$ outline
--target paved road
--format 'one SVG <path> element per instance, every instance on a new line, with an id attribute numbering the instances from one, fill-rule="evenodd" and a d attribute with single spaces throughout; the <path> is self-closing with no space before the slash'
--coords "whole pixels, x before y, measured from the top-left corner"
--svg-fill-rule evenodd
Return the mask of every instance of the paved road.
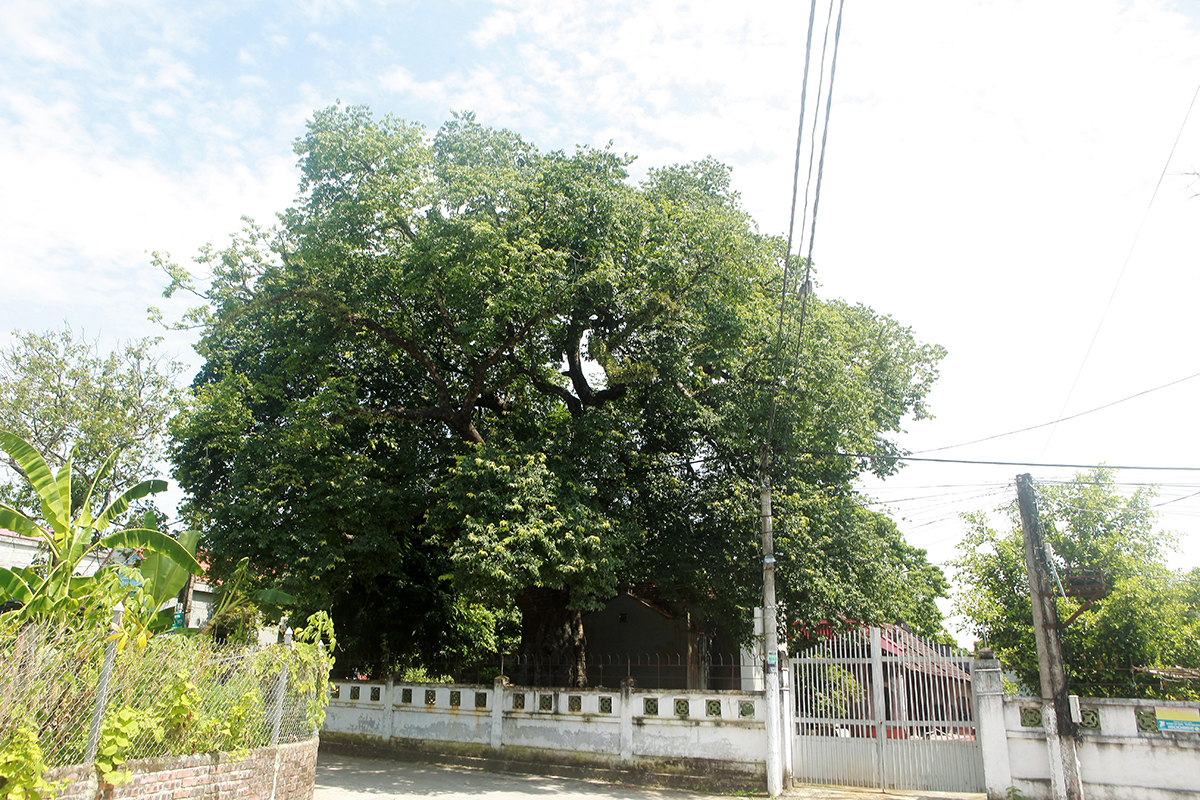
<path id="1" fill-rule="evenodd" d="M 444 800 L 478 800 L 525 800 L 540 798 L 559 800 L 684 800 L 688 798 L 708 798 L 730 800 L 728 795 L 706 795 L 693 792 L 626 787 L 568 779 L 494 773 L 473 769 L 370 759 L 321 753 L 317 761 L 315 800 L 379 800 L 390 797 L 399 798 L 434 797 Z M 819 788 L 789 790 L 788 797 L 800 800 L 954 800 L 979 799 L 982 795 L 861 792 Z"/>

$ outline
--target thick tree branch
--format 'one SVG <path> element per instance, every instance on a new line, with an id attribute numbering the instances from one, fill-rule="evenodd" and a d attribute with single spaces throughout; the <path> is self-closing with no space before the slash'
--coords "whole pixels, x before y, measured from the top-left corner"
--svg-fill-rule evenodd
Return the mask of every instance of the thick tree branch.
<path id="1" fill-rule="evenodd" d="M 389 343 L 402 350 L 423 366 L 437 389 L 439 404 L 449 409 L 452 405 L 448 385 L 441 371 L 429 356 L 408 338 L 370 318 L 347 310 L 346 317 L 348 322 L 375 333 Z"/>
<path id="2" fill-rule="evenodd" d="M 580 417 L 585 409 L 577 397 L 564 387 L 550 382 L 541 377 L 536 369 L 522 365 L 514 358 L 513 363 L 519 372 L 528 377 L 536 390 L 542 393 L 556 397 L 563 401 L 572 417 Z"/>
<path id="3" fill-rule="evenodd" d="M 586 406 L 593 405 L 595 394 L 588 381 L 582 367 L 581 346 L 583 335 L 588 328 L 579 322 L 573 322 L 567 333 L 567 341 L 565 346 L 568 374 L 580 403 Z"/>

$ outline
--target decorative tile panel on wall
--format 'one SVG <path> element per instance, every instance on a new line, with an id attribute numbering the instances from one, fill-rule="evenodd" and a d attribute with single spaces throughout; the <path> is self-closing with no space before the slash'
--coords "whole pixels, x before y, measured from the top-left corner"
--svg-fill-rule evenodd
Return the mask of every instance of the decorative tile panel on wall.
<path id="1" fill-rule="evenodd" d="M 1098 731 L 1101 729 L 1100 717 L 1098 709 L 1094 708 L 1085 708 L 1081 710 L 1081 727 L 1087 730 Z"/>

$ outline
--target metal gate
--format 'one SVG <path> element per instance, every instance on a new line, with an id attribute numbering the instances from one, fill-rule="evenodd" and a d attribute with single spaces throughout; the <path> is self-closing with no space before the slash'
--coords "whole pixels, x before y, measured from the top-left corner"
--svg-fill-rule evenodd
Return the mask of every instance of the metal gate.
<path id="1" fill-rule="evenodd" d="M 985 792 L 981 754 L 975 732 L 970 658 L 947 655 L 943 646 L 926 641 L 898 626 L 861 628 L 823 642 L 791 660 L 794 695 L 793 780 L 799 783 L 843 785 L 900 790 Z"/>

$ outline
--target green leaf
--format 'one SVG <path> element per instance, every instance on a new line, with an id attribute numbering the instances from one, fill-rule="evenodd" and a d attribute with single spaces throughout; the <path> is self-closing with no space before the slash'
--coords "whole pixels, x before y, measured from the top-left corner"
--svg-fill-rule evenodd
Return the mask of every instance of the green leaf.
<path id="1" fill-rule="evenodd" d="M 133 501 L 151 494 L 162 492 L 168 488 L 166 481 L 155 479 L 142 482 L 132 487 L 113 500 L 109 504 L 96 519 L 93 528 L 98 531 L 107 528 L 114 518 L 125 512 Z"/>
<path id="2" fill-rule="evenodd" d="M 66 534 L 70 520 L 64 513 L 63 504 L 58 485 L 47 463 L 34 447 L 19 437 L 7 431 L 0 430 L 0 448 L 14 460 L 34 488 L 40 499 L 43 513 L 47 521 L 57 533 Z"/>
<path id="3" fill-rule="evenodd" d="M 49 543 L 51 537 L 47 537 L 44 530 L 32 520 L 22 513 L 3 503 L 0 503 L 0 529 L 12 531 L 19 534 L 33 538 L 44 538 Z"/>
<path id="4" fill-rule="evenodd" d="M 165 555 L 181 567 L 196 576 L 202 576 L 205 572 L 190 552 L 175 539 L 159 531 L 143 528 L 132 528 L 116 532 L 100 539 L 95 546 L 107 548 L 141 549 Z"/>
<path id="5" fill-rule="evenodd" d="M 174 607 L 168 607 L 159 611 L 151 618 L 146 627 L 151 633 L 160 633 L 173 628 L 175 611 Z"/>
<path id="6" fill-rule="evenodd" d="M 72 516 L 71 497 L 72 471 L 74 452 L 72 451 L 68 456 L 66 461 L 59 470 L 56 479 L 57 488 L 62 504 L 62 519 L 69 524 Z"/>
<path id="7" fill-rule="evenodd" d="M 17 574 L 9 569 L 0 567 L 0 591 L 8 597 L 27 604 L 33 597 L 33 593 L 28 584 Z"/>
<path id="8" fill-rule="evenodd" d="M 296 597 L 284 591 L 276 589 L 265 589 L 256 591 L 250 593 L 250 596 L 255 603 L 260 604 L 269 604 L 286 606 L 295 604 L 298 601 Z"/>
<path id="9" fill-rule="evenodd" d="M 92 511 L 91 507 L 92 499 L 96 494 L 96 490 L 101 480 L 107 477 L 111 471 L 120 451 L 114 451 L 105 460 L 97 471 L 91 485 L 83 502 L 79 521 L 79 525 L 85 528 L 90 528 L 93 524 Z"/>
<path id="10" fill-rule="evenodd" d="M 162 553 L 149 553 L 142 561 L 139 568 L 145 581 L 144 590 L 152 597 L 156 608 L 180 592 L 186 583 L 188 571 L 175 561 Z M 177 540 L 182 547 L 194 556 L 199 537 L 199 531 L 189 530 L 181 533 Z"/>

